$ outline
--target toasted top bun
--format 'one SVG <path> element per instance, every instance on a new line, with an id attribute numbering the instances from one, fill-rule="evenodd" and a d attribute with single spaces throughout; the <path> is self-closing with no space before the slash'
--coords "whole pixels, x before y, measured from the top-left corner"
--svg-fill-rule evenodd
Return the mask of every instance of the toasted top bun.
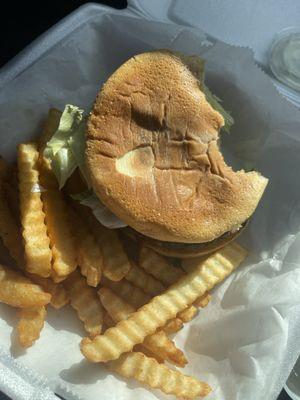
<path id="1" fill-rule="evenodd" d="M 88 120 L 86 160 L 94 190 L 105 205 L 121 219 L 140 233 L 163 241 L 193 243 L 199 243 L 211 241 L 229 231 L 234 230 L 250 217 L 259 202 L 268 180 L 255 172 L 246 173 L 243 171 L 235 172 L 225 163 L 217 143 L 220 129 L 224 123 L 222 116 L 211 107 L 200 88 L 201 84 L 193 73 L 196 63 L 190 66 L 186 59 L 167 51 L 154 51 L 136 56 L 127 61 L 109 78 L 96 98 L 93 110 Z"/>

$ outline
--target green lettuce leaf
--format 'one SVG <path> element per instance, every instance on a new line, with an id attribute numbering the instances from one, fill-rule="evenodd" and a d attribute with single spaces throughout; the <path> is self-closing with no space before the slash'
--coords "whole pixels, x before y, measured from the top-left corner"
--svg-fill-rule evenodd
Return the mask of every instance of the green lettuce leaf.
<path id="1" fill-rule="evenodd" d="M 74 134 L 70 137 L 68 142 L 70 150 L 88 186 L 89 188 L 90 186 L 85 160 L 85 155 L 86 141 L 85 137 L 86 123 L 86 119 L 83 119 L 79 126 L 77 127 L 79 128 L 74 131 Z"/>
<path id="2" fill-rule="evenodd" d="M 183 56 L 181 53 L 180 57 L 188 64 L 190 69 L 195 75 L 199 81 L 199 85 L 201 89 L 204 93 L 207 101 L 209 102 L 211 106 L 223 116 L 225 123 L 224 127 L 222 129 L 229 133 L 230 129 L 234 123 L 233 119 L 229 112 L 225 110 L 221 104 L 222 100 L 215 96 L 205 84 L 205 60 L 200 57 L 196 56 Z"/>
<path id="3" fill-rule="evenodd" d="M 211 106 L 223 116 L 225 123 L 224 127 L 223 128 L 228 134 L 231 128 L 234 123 L 234 120 L 228 111 L 225 110 L 221 104 L 221 100 L 211 92 L 207 86 L 206 86 L 203 82 L 202 89 L 205 95 L 206 99 Z"/>
<path id="4" fill-rule="evenodd" d="M 66 105 L 60 120 L 58 128 L 49 142 L 48 142 L 44 151 L 44 155 L 49 161 L 59 183 L 59 187 L 62 188 L 65 184 L 67 180 L 73 173 L 76 168 L 79 167 L 84 177 L 88 181 L 87 175 L 84 162 L 85 144 L 85 133 L 86 121 L 83 115 L 83 111 L 77 107 L 72 105 Z"/>

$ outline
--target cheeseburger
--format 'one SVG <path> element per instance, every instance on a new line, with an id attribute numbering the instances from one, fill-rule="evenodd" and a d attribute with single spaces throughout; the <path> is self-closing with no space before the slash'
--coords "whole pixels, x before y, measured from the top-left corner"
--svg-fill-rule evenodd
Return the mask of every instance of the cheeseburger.
<path id="1" fill-rule="evenodd" d="M 220 131 L 230 125 L 231 120 L 205 86 L 203 76 L 204 62 L 196 57 L 188 57 L 168 51 L 154 51 L 138 55 L 130 59 L 111 75 L 100 91 L 85 125 L 85 174 L 94 193 L 104 206 L 127 226 L 120 230 L 125 234 L 164 255 L 184 258 L 202 255 L 218 249 L 236 237 L 245 226 L 259 203 L 267 184 L 268 180 L 257 172 L 234 171 L 225 163 L 219 144 Z"/>

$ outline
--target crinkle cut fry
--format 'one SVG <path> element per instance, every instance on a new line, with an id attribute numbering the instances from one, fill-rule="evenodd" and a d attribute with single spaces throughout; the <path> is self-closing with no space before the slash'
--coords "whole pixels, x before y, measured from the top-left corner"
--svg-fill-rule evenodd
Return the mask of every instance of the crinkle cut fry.
<path id="1" fill-rule="evenodd" d="M 114 293 L 119 296 L 127 302 L 133 307 L 137 309 L 141 307 L 150 301 L 151 297 L 142 290 L 131 283 L 125 279 L 115 282 L 108 279 L 104 277 L 102 281 L 103 286 L 107 287 L 114 291 Z"/>
<path id="2" fill-rule="evenodd" d="M 198 311 L 198 310 L 194 305 L 190 305 L 192 306 L 189 306 L 184 310 L 178 313 L 177 316 L 179 318 L 184 322 L 182 323 L 186 323 L 190 321 L 197 315 Z"/>
<path id="3" fill-rule="evenodd" d="M 126 320 L 120 322 L 114 327 L 109 329 L 102 335 L 97 336 L 92 341 L 88 338 L 83 339 L 81 343 L 81 351 L 90 361 L 97 362 L 103 362 L 116 359 L 123 353 L 130 351 L 135 345 L 144 341 L 145 337 L 152 334 L 189 305 L 206 292 L 225 279 L 246 257 L 246 251 L 233 242 L 210 257 L 190 274 L 182 277 L 177 283 L 172 286 L 161 295 L 155 297 L 147 304 L 134 313 Z"/>
<path id="4" fill-rule="evenodd" d="M 178 371 L 172 370 L 163 364 L 159 364 L 155 359 L 150 358 L 139 352 L 124 353 L 117 360 L 108 362 L 108 368 L 126 378 L 134 378 L 140 382 L 149 386 L 152 388 L 156 388 L 167 394 L 172 394 L 179 398 L 193 399 L 199 396 L 205 396 L 210 393 L 211 389 L 209 385 L 193 377 L 187 376 Z"/>
<path id="5" fill-rule="evenodd" d="M 153 296 L 157 295 L 161 293 L 166 289 L 164 285 L 158 280 L 154 278 L 149 274 L 139 267 L 133 262 L 131 262 L 132 266 L 125 278 L 133 284 L 138 287 L 145 292 Z M 187 322 L 194 318 L 197 313 L 197 307 L 191 305 L 181 312 L 179 312 L 177 317 L 181 319 L 183 322 Z M 177 281 L 173 280 L 171 281 L 174 283 Z"/>
<path id="6" fill-rule="evenodd" d="M 142 345 L 144 344 L 139 344 L 135 346 L 133 350 L 137 352 L 140 352 L 144 354 L 148 357 L 154 358 L 157 362 L 162 363 L 164 363 L 165 360 L 158 355 L 154 353 L 150 350 L 147 348 Z M 111 317 L 107 311 L 104 311 L 104 315 L 103 319 L 104 323 L 104 328 L 105 330 L 116 325 L 114 321 Z"/>
<path id="7" fill-rule="evenodd" d="M 9 239 L 4 243 L 17 263 L 18 266 L 30 280 L 43 288 L 45 292 L 51 294 L 51 305 L 55 308 L 60 308 L 67 304 L 68 300 L 65 288 L 61 285 L 55 284 L 50 278 L 46 278 L 24 271 L 25 266 L 24 251 L 21 234 L 16 222 L 12 215 L 12 211 L 10 208 L 11 204 L 7 204 L 6 199 L 2 195 L 3 193 L 0 188 L 0 231 L 5 222 L 6 223 Z M 10 171 L 10 168 L 5 164 L 6 168 L 5 169 L 13 175 L 13 181 L 17 180 L 15 171 Z M 14 199 L 13 210 L 19 202 L 18 198 Z M 6 182 L 5 190 L 10 187 L 10 182 Z M 14 191 L 15 188 L 11 189 Z M 3 211 L 3 216 L 1 216 Z M 19 205 L 17 205 L 18 209 Z"/>
<path id="8" fill-rule="evenodd" d="M 137 352 L 140 352 L 144 354 L 148 357 L 149 357 L 153 358 L 160 363 L 164 363 L 164 359 L 157 355 L 147 348 L 142 345 L 144 344 L 139 344 L 135 346 L 133 350 Z M 104 311 L 104 318 L 103 318 L 105 330 L 116 325 L 114 321 L 111 317 L 107 311 Z"/>
<path id="9" fill-rule="evenodd" d="M 51 273 L 51 278 L 53 282 L 59 284 L 59 283 L 63 283 L 63 281 L 68 277 L 66 276 L 62 276 L 57 274 L 56 271 L 52 270 Z"/>
<path id="10" fill-rule="evenodd" d="M 103 256 L 101 248 L 97 242 L 97 241 L 84 220 L 79 213 L 76 213 L 75 210 L 71 209 L 71 215 L 73 223 L 73 233 L 75 237 L 76 242 L 77 254 L 77 259 L 79 267 L 83 276 L 85 276 L 88 284 L 93 287 L 97 287 L 100 281 L 102 276 L 103 266 Z"/>
<path id="11" fill-rule="evenodd" d="M 124 250 L 116 232 L 112 230 L 107 230 L 106 234 L 102 238 L 100 242 L 103 254 L 103 259 L 104 267 L 103 274 L 109 279 L 114 281 L 118 281 L 122 279 L 127 274 L 131 267 L 127 256 Z"/>
<path id="12" fill-rule="evenodd" d="M 145 347 L 141 344 L 139 344 L 134 347 L 133 352 L 138 352 L 142 353 L 146 356 L 152 358 L 154 358 L 159 364 L 163 364 L 165 361 L 164 359 L 160 357 L 156 354 L 152 352 L 152 351 Z"/>
<path id="13" fill-rule="evenodd" d="M 184 322 L 182 323 L 186 323 L 190 321 L 197 315 L 198 311 L 198 310 L 193 304 L 191 305 L 190 305 L 185 309 L 177 314 L 177 317 L 179 318 Z"/>
<path id="14" fill-rule="evenodd" d="M 51 301 L 50 303 L 54 308 L 59 309 L 66 305 L 69 301 L 65 288 L 60 284 L 54 283 L 51 278 L 45 278 L 35 274 L 30 273 L 24 270 L 25 264 L 23 253 L 22 241 L 20 235 L 19 231 L 17 231 L 17 227 L 15 227 L 14 232 L 12 229 L 11 233 L 12 247 L 9 247 L 9 245 L 6 241 L 6 247 L 10 249 L 10 254 L 15 256 L 13 258 L 17 261 L 17 265 L 27 278 L 34 283 L 42 287 L 45 291 L 51 295 Z"/>
<path id="15" fill-rule="evenodd" d="M 110 279 L 103 278 L 102 282 L 103 286 L 111 289 L 116 295 L 120 296 L 123 300 L 128 301 L 129 304 L 136 309 L 141 307 L 150 301 L 151 297 L 138 288 L 134 286 L 129 282 L 124 279 L 118 282 L 114 282 L 109 280 Z M 166 323 L 166 324 L 162 329 L 168 334 L 174 333 L 179 331 L 183 326 L 183 321 L 179 318 L 174 318 Z M 141 344 L 139 344 L 134 347 L 134 351 L 139 351 L 145 354 L 146 356 L 155 358 L 159 363 L 163 363 L 164 361 L 162 358 L 152 352 Z M 106 329 L 110 328 L 116 325 L 115 323 L 107 311 L 105 311 L 103 320 Z"/>
<path id="16" fill-rule="evenodd" d="M 152 275 L 156 279 L 160 281 L 163 285 L 168 286 L 173 284 L 185 274 L 181 269 L 174 266 L 164 257 L 160 255 L 153 250 L 145 246 L 141 246 L 139 253 L 139 266 L 144 269 L 147 273 Z"/>
<path id="17" fill-rule="evenodd" d="M 46 218 L 47 229 L 50 240 L 53 258 L 52 267 L 55 274 L 51 275 L 64 279 L 74 271 L 77 267 L 76 250 L 69 219 L 68 209 L 61 191 L 59 190 L 56 178 L 50 168 L 48 162 L 44 159 L 40 159 L 40 180 L 42 185 L 45 190 L 42 194 L 42 196 Z M 60 279 L 56 279 L 58 282 Z"/>
<path id="18" fill-rule="evenodd" d="M 125 278 L 127 280 L 137 287 L 138 287 L 146 293 L 153 296 L 159 294 L 165 290 L 165 288 L 162 283 L 155 279 L 150 275 L 145 272 L 142 268 L 139 268 L 132 260 L 131 265 L 131 267 Z"/>
<path id="19" fill-rule="evenodd" d="M 211 296 L 209 292 L 207 292 L 202 296 L 201 296 L 193 303 L 196 307 L 205 308 L 209 303 L 211 299 Z"/>
<path id="20" fill-rule="evenodd" d="M 195 264 L 196 263 L 204 262 L 210 255 L 205 255 L 201 256 L 193 258 L 182 259 L 181 262 L 181 267 L 183 271 L 188 274 L 192 272 L 193 272 Z"/>
<path id="21" fill-rule="evenodd" d="M 102 254 L 100 248 L 96 244 L 93 237 L 87 235 L 81 239 L 83 240 L 78 244 L 78 262 L 81 272 L 86 278 L 88 285 L 93 287 L 97 287 L 101 279 L 103 266 L 102 259 Z"/>
<path id="22" fill-rule="evenodd" d="M 109 287 L 116 294 L 126 301 L 132 306 L 136 309 L 140 308 L 151 300 L 150 296 L 137 287 L 133 285 L 128 281 L 124 279 L 120 281 L 116 282 L 111 281 L 106 278 L 103 278 L 102 282 L 104 286 Z M 174 333 L 180 330 L 183 326 L 183 321 L 179 318 L 175 317 L 175 318 L 168 321 L 162 329 L 168 334 Z"/>
<path id="23" fill-rule="evenodd" d="M 64 284 L 59 283 L 55 283 L 51 278 L 43 278 L 33 274 L 27 273 L 26 272 L 26 276 L 35 283 L 39 285 L 43 288 L 45 292 L 49 293 L 51 296 L 51 300 L 50 304 L 56 309 L 59 309 L 68 304 L 69 300 L 69 298 L 66 290 L 63 285 Z"/>
<path id="24" fill-rule="evenodd" d="M 18 314 L 20 318 L 17 327 L 17 333 L 19 342 L 22 347 L 27 348 L 33 345 L 36 340 L 40 337 L 40 334 L 43 328 L 46 317 L 46 307 L 39 307 L 37 308 L 21 309 Z"/>
<path id="25" fill-rule="evenodd" d="M 85 206 L 77 207 L 77 209 L 86 220 L 96 239 L 102 250 L 103 258 L 103 275 L 107 278 L 113 281 L 119 281 L 126 276 L 131 267 L 128 257 L 124 250 L 121 242 L 116 231 L 112 229 L 108 229 L 101 225 L 89 210 Z"/>
<path id="26" fill-rule="evenodd" d="M 43 290 L 40 286 L 33 283 L 22 275 L 18 273 L 3 265 L 0 265 L 0 301 L 11 306 L 21 308 L 27 308 L 38 307 L 43 306 L 49 303 L 51 299 L 51 295 L 43 291 Z"/>
<path id="27" fill-rule="evenodd" d="M 139 265 L 148 273 L 167 287 L 175 283 L 180 277 L 184 276 L 185 272 L 183 270 L 172 265 L 170 261 L 165 257 L 157 253 L 153 250 L 143 245 L 140 250 L 139 257 Z M 210 295 L 206 293 L 194 302 L 194 305 L 192 305 L 185 310 L 178 314 L 178 317 L 182 319 L 184 323 L 191 320 L 197 313 L 197 309 L 194 307 L 205 307 L 208 303 L 210 299 Z"/>
<path id="28" fill-rule="evenodd" d="M 48 142 L 58 128 L 62 112 L 52 107 L 49 111 L 47 119 L 45 123 L 43 131 L 39 139 L 39 162 L 40 180 L 42 185 L 45 190 L 42 194 L 42 198 L 44 205 L 44 209 L 46 216 L 47 229 L 49 237 L 53 256 L 51 276 L 56 283 L 63 281 L 67 276 L 75 270 L 77 266 L 76 253 L 73 234 L 71 234 L 71 230 L 67 205 L 65 203 L 62 192 L 59 190 L 57 180 L 51 168 L 50 162 L 44 157 L 43 153 Z"/>
<path id="29" fill-rule="evenodd" d="M 166 323 L 161 329 L 163 329 L 164 330 L 166 334 L 173 334 L 177 332 L 182 329 L 184 324 L 181 318 L 176 317 L 176 318 L 171 319 L 168 321 Z"/>
<path id="30" fill-rule="evenodd" d="M 187 360 L 181 350 L 177 348 L 173 341 L 167 337 L 166 333 L 162 330 L 157 330 L 155 333 L 146 337 L 143 343 L 145 347 L 158 356 L 181 367 L 185 367 Z M 136 310 L 113 292 L 113 291 L 108 288 L 102 287 L 98 292 L 102 304 L 114 321 L 117 322 L 127 319 Z"/>
<path id="31" fill-rule="evenodd" d="M 74 271 L 64 282 L 64 284 L 67 289 L 70 299 L 71 306 L 75 309 L 79 318 L 84 324 L 85 329 L 89 334 L 92 338 L 93 337 L 100 334 L 102 330 L 103 320 L 103 308 L 101 303 L 98 297 L 96 289 L 93 288 L 87 285 L 85 277 L 82 277 L 78 271 Z"/>
<path id="32" fill-rule="evenodd" d="M 35 188 L 39 183 L 38 159 L 39 155 L 36 144 L 31 143 L 18 145 L 18 158 L 20 209 L 22 229 L 22 235 L 24 240 L 26 267 L 27 271 L 45 277 L 50 276 L 51 268 L 52 253 L 50 247 L 50 243 L 45 222 L 45 217 L 41 195 Z"/>

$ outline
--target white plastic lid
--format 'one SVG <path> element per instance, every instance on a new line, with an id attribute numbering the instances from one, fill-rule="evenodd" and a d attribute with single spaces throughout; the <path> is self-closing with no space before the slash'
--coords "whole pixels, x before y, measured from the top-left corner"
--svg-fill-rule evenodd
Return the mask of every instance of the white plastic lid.
<path id="1" fill-rule="evenodd" d="M 292 371 L 284 388 L 290 397 L 294 400 L 300 400 L 300 358 L 299 358 L 294 367 Z"/>
<path id="2" fill-rule="evenodd" d="M 296 90 L 300 91 L 300 27 L 294 28 L 288 28 L 280 32 L 276 37 L 270 49 L 270 54 L 269 63 L 271 70 L 278 80 Z"/>

